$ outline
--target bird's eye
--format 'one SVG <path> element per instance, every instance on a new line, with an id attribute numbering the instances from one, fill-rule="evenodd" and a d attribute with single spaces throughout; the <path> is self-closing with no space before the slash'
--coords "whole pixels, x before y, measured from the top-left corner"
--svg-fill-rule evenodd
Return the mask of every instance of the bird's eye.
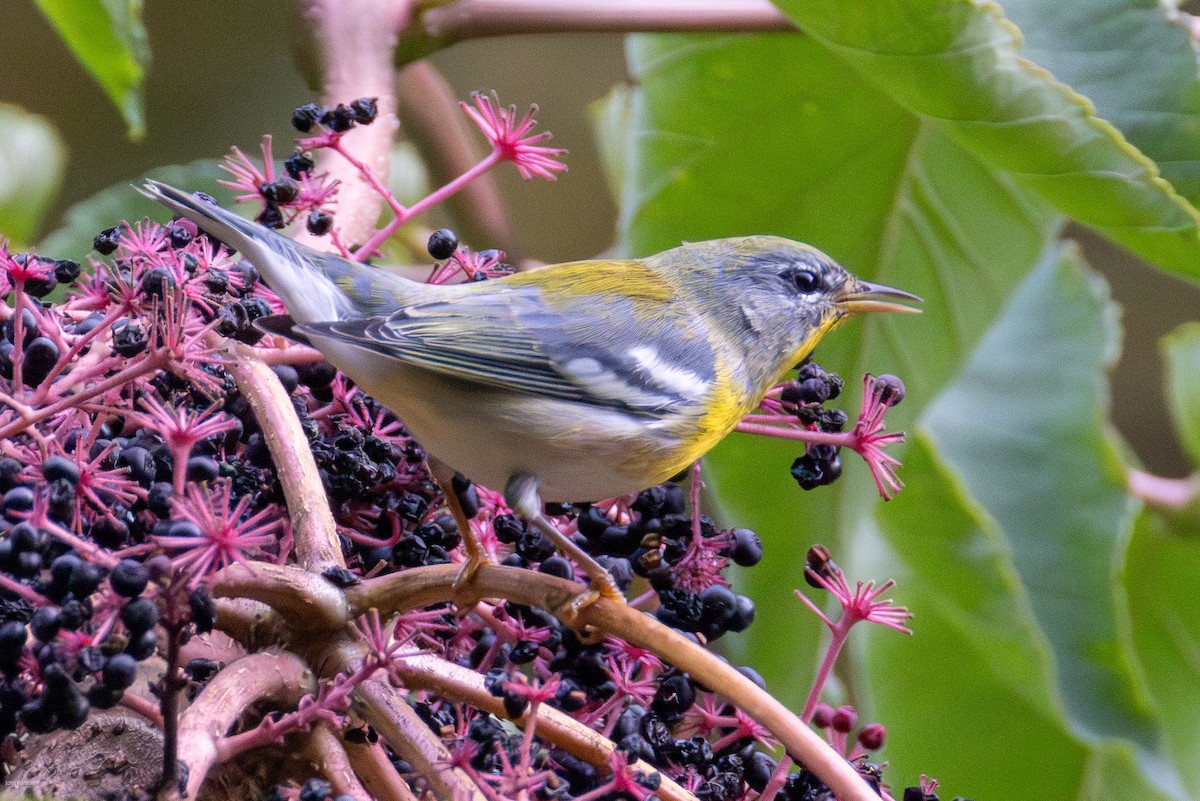
<path id="1" fill-rule="evenodd" d="M 820 276 L 812 270 L 804 269 L 790 269 L 784 276 L 794 285 L 798 292 L 805 294 L 816 292 L 822 289 L 822 280 Z"/>

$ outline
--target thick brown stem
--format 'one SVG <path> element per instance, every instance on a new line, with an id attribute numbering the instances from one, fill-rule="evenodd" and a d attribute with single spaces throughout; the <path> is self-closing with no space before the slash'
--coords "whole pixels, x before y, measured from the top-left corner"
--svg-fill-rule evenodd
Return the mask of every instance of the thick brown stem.
<path id="1" fill-rule="evenodd" d="M 373 744 L 361 744 L 345 743 L 344 747 L 348 757 L 358 776 L 371 796 L 380 801 L 417 801 L 415 794 L 394 768 L 387 756 L 382 745 L 378 742 Z"/>
<path id="2" fill-rule="evenodd" d="M 421 35 L 406 37 L 399 57 L 405 61 L 464 40 L 489 36 L 538 33 L 602 32 L 613 33 L 712 31 L 739 32 L 794 31 L 795 25 L 767 0 L 672 0 L 656 3 L 643 0 L 608 0 L 602 3 L 565 2 L 561 0 L 457 0 L 428 8 L 419 13 L 415 26 Z"/>
<path id="3" fill-rule="evenodd" d="M 291 566 L 262 563 L 247 565 L 238 563 L 223 569 L 213 578 L 212 591 L 215 598 L 255 599 L 268 605 L 276 612 L 297 632 L 313 631 L 337 632 L 352 618 L 341 591 L 319 575 Z"/>
<path id="4" fill-rule="evenodd" d="M 491 694 L 486 687 L 484 678 L 476 672 L 431 655 L 420 655 L 398 660 L 395 664 L 396 672 L 408 690 L 429 690 L 440 697 L 467 704 L 501 718 L 507 717 L 503 699 Z M 607 768 L 609 758 L 615 747 L 610 739 L 549 705 L 539 705 L 536 717 L 536 732 L 537 736 L 564 749 L 573 755 L 603 769 Z M 660 775 L 662 784 L 654 793 L 664 801 L 696 801 L 695 797 L 668 777 Z M 647 775 L 657 771 L 654 766 L 637 759 L 630 767 Z M 523 728 L 530 725 L 532 716 L 527 712 L 517 723 Z"/>
<path id="5" fill-rule="evenodd" d="M 211 768 L 221 759 L 220 740 L 238 718 L 253 702 L 266 699 L 293 706 L 305 695 L 316 691 L 314 676 L 302 660 L 285 651 L 263 651 L 239 660 L 218 673 L 201 692 L 191 706 L 179 717 L 179 750 L 188 769 L 186 798 L 194 798 Z"/>
<path id="6" fill-rule="evenodd" d="M 394 751 L 430 781 L 435 795 L 439 798 L 460 801 L 486 801 L 485 796 L 463 770 L 451 766 L 452 756 L 442 743 L 409 705 L 398 690 L 378 681 L 369 680 L 362 683 L 354 693 L 361 706 L 362 717 L 373 726 Z"/>
<path id="7" fill-rule="evenodd" d="M 359 780 L 338 735 L 330 725 L 324 722 L 318 722 L 306 738 L 305 754 L 316 768 L 317 773 L 329 781 L 333 789 L 332 796 L 349 795 L 356 799 L 364 799 L 368 797 L 367 790 Z"/>
<path id="8" fill-rule="evenodd" d="M 290 399 L 275 373 L 247 348 L 239 347 L 225 365 L 249 403 L 260 425 L 283 489 L 292 526 L 297 559 L 301 565 L 317 572 L 326 565 L 345 566 L 336 534 L 336 528 L 315 461 Z"/>
<path id="9" fill-rule="evenodd" d="M 786 746 L 789 755 L 824 781 L 841 801 L 877 801 L 878 797 L 853 767 L 825 741 L 782 704 L 717 656 L 651 617 L 620 602 L 600 598 L 578 612 L 576 624 L 606 633 L 648 650 L 687 673 L 708 688 L 720 688 L 719 693 L 767 729 Z M 405 611 L 461 597 L 466 589 L 479 597 L 501 597 L 520 604 L 536 606 L 554 613 L 570 609 L 570 601 L 584 590 L 579 584 L 523 569 L 488 566 L 479 567 L 468 587 L 454 587 L 459 570 L 454 564 L 419 568 L 363 582 L 345 591 L 353 613 L 376 607 L 383 614 Z"/>

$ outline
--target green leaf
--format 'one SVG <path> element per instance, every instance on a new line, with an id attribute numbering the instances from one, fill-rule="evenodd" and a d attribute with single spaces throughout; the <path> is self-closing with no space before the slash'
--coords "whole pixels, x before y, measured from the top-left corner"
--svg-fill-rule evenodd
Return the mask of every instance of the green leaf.
<path id="1" fill-rule="evenodd" d="M 1163 725 L 1165 749 L 1172 757 L 1191 796 L 1200 798 L 1200 736 L 1196 727 L 1200 717 L 1200 606 L 1197 602 L 1197 575 L 1200 564 L 1200 542 L 1193 527 L 1184 537 L 1156 513 L 1144 512 L 1138 520 L 1127 552 L 1122 582 L 1129 599 L 1133 644 L 1157 714 Z"/>
<path id="2" fill-rule="evenodd" d="M 1137 147 L 1156 162 L 1164 177 L 1195 206 L 1200 195 L 1200 90 L 1194 41 L 1182 14 L 1157 0 L 1004 0 L 1004 14 L 1020 27 L 1024 42 L 1022 53 L 1095 103 L 1097 114 L 1113 123 Z"/>
<path id="3" fill-rule="evenodd" d="M 58 195 L 65 167 L 65 148 L 61 138 L 51 124 L 43 118 L 13 106 L 0 104 L 0 237 L 19 245 L 28 244 L 50 203 Z"/>
<path id="4" fill-rule="evenodd" d="M 1122 636 L 1123 601 L 1115 591 L 1117 561 L 1128 537 L 1135 505 L 1125 490 L 1123 470 L 1106 428 L 1107 385 L 1104 373 L 1115 359 L 1120 337 L 1115 308 L 1101 279 L 1086 271 L 1069 250 L 1061 258 L 1052 254 L 1029 276 L 952 385 L 926 412 L 922 423 L 947 463 L 959 473 L 968 491 L 996 521 L 1012 549 L 1013 563 L 1030 598 L 1031 608 L 1054 653 L 1064 706 L 1075 723 L 1097 736 L 1123 738 L 1150 748 L 1153 744 L 1152 719 Z"/>
<path id="5" fill-rule="evenodd" d="M 145 217 L 161 221 L 167 219 L 167 213 L 160 204 L 141 195 L 135 188 L 140 179 L 109 187 L 71 207 L 64 215 L 64 225 L 49 234 L 39 243 L 38 251 L 51 258 L 69 258 L 81 261 L 92 251 L 92 241 L 98 233 L 123 221 L 135 221 Z M 203 191 L 214 197 L 221 205 L 231 208 L 235 205 L 234 192 L 217 184 L 218 179 L 229 178 L 216 161 L 199 161 L 186 165 L 168 166 L 149 171 L 148 177 L 185 189 Z"/>
<path id="6" fill-rule="evenodd" d="M 1194 463 L 1200 466 L 1200 323 L 1188 323 L 1177 328 L 1161 340 L 1160 346 L 1167 372 L 1166 399 L 1181 442 Z"/>
<path id="7" fill-rule="evenodd" d="M 1200 214 L 1161 177 L 1154 162 L 1131 146 L 1111 123 L 1096 116 L 1089 100 L 1021 55 L 1019 32 L 996 3 L 956 0 L 784 0 L 779 5 L 804 31 L 818 39 L 845 67 L 866 79 L 908 112 L 932 124 L 984 162 L 1038 193 L 1064 213 L 1093 227 L 1160 266 L 1193 280 L 1200 278 Z"/>
<path id="8" fill-rule="evenodd" d="M 145 29 L 142 22 L 142 0 L 36 0 L 37 5 L 87 71 L 94 77 L 125 119 L 131 138 L 138 139 L 145 134 L 143 85 L 149 54 Z"/>
<path id="9" fill-rule="evenodd" d="M 1005 176 L 999 176 L 928 122 L 915 118 L 844 66 L 816 41 L 804 36 L 634 37 L 628 49 L 636 86 L 621 108 L 607 112 L 626 133 L 621 195 L 624 250 L 638 256 L 687 241 L 769 231 L 820 246 L 858 275 L 913 291 L 925 297 L 924 315 L 857 319 L 821 342 L 816 358 L 847 378 L 842 407 L 856 415 L 862 371 L 897 372 L 908 382 L 909 400 L 895 411 L 896 427 L 910 421 L 956 371 L 1021 276 L 1041 254 L 1060 218 Z M 767 544 L 765 562 L 749 572 L 746 589 L 759 605 L 759 621 L 747 634 L 755 665 L 790 702 L 804 699 L 814 644 L 793 640 L 799 654 L 780 648 L 776 632 L 796 619 L 791 590 L 801 584 L 804 549 L 817 540 L 837 549 L 877 498 L 862 462 L 847 456 L 844 477 L 837 487 L 803 494 L 788 476 L 788 465 L 803 449 L 739 435 L 724 443 L 709 461 L 711 479 L 730 520 L 758 529 Z"/>
<path id="10" fill-rule="evenodd" d="M 888 742 L 883 754 L 893 788 L 916 784 L 921 772 L 937 776 L 948 796 L 963 795 L 978 799 L 1007 799 L 1018 785 L 1026 798 L 1068 799 L 1076 796 L 1088 758 L 1086 748 L 1070 734 L 1055 695 L 1051 659 L 1012 561 L 1012 546 L 988 514 L 973 501 L 952 469 L 940 460 L 930 437 L 919 433 L 906 455 L 906 489 L 879 511 L 879 524 L 891 548 L 879 556 L 898 585 L 888 595 L 913 613 L 911 638 L 877 626 L 850 636 L 868 638 L 864 677 L 871 701 L 870 714 L 888 727 Z M 1030 765 L 1037 765 L 1036 775 L 1023 775 Z"/>

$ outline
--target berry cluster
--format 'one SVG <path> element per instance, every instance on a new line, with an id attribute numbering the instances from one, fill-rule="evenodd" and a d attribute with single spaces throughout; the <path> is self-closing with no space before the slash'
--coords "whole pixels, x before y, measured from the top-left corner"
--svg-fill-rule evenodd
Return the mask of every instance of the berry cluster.
<path id="1" fill-rule="evenodd" d="M 353 715 L 387 707 L 350 695 L 385 673 L 430 732 L 426 737 L 491 798 L 646 798 L 672 788 L 707 801 L 828 799 L 831 791 L 813 774 L 775 759 L 776 737 L 702 681 L 616 636 L 587 638 L 541 607 L 493 596 L 456 610 L 446 603 L 414 603 L 362 589 L 462 562 L 462 533 L 427 472 L 424 453 L 398 420 L 307 347 L 285 344 L 254 325 L 283 307 L 254 271 L 186 220 L 118 225 L 97 235 L 90 267 L 0 249 L 0 291 L 8 299 L 0 329 L 0 737 L 15 745 L 22 736 L 79 726 L 93 709 L 127 703 L 140 673 L 158 675 L 147 691 L 161 700 L 168 742 L 180 693 L 193 700 L 185 715 L 201 720 L 227 706 L 207 698 L 239 691 L 220 661 L 188 652 L 192 639 L 219 627 L 235 641 L 230 658 L 299 663 L 297 681 L 322 680 L 299 702 L 274 708 L 258 696 L 247 698 L 245 715 L 208 728 L 226 732 L 225 756 L 326 723 L 345 743 L 375 749 L 418 793 L 436 790 L 434 773 L 413 770 L 376 716 L 365 724 Z M 698 509 L 698 478 L 690 491 L 673 481 L 625 498 L 546 508 L 555 526 L 603 564 L 658 634 L 674 628 L 693 648 L 751 625 L 755 604 L 729 588 L 727 566 L 753 567 L 763 556 L 762 542 L 750 529 L 721 529 Z M 262 169 L 237 151 L 228 167 L 243 198 L 262 203 L 259 221 L 277 228 L 306 215 L 310 233 L 331 231 L 327 204 L 334 194 L 310 154 L 319 148 L 339 150 L 342 133 L 377 116 L 373 99 L 333 108 L 301 107 L 293 120 L 308 134 L 277 175 L 266 143 Z M 328 557 L 315 567 L 297 555 L 276 460 L 277 439 L 230 360 L 246 358 L 250 347 L 272 366 L 313 460 L 333 522 Z M 452 489 L 493 563 L 527 571 L 529 584 L 576 578 L 576 568 L 542 532 L 515 517 L 499 494 L 459 478 Z M 564 168 L 530 131 L 533 120 L 477 96 L 473 113 L 502 157 L 544 178 Z M 775 399 L 805 431 L 841 433 L 847 416 L 822 406 L 841 392 L 841 380 L 809 361 Z M 429 238 L 431 281 L 483 280 L 512 271 L 498 250 L 469 251 L 445 228 Z M 845 716 L 831 715 L 829 741 L 878 789 L 881 770 L 867 754 L 882 746 L 882 727 L 864 727 L 848 750 Z M 222 600 L 242 580 L 278 627 L 265 652 L 256 628 L 265 618 Z M 275 787 L 270 798 L 342 801 L 324 778 Z M 837 447 L 815 443 L 804 469 L 826 483 L 837 475 Z M 604 760 L 579 758 L 561 720 L 610 744 Z M 192 789 L 208 769 L 183 752 L 175 781 Z M 359 628 L 337 617 L 365 592 L 373 602 Z M 873 397 L 888 406 L 902 398 L 903 387 L 880 377 Z M 433 660 L 438 681 L 459 682 L 447 693 L 422 684 L 421 666 Z M 827 559 L 823 587 L 841 593 L 842 573 Z M 539 729 L 538 710 L 560 715 L 560 730 Z M 740 668 L 746 686 L 764 684 L 752 669 Z M 456 678 L 464 669 L 486 688 Z"/>
<path id="2" fill-rule="evenodd" d="M 778 401 L 782 411 L 795 417 L 807 430 L 836 434 L 843 432 L 849 417 L 843 410 L 823 407 L 826 402 L 837 399 L 842 393 L 844 381 L 838 374 L 826 371 L 822 366 L 807 359 L 798 369 L 796 379 L 782 385 L 778 394 Z M 842 467 L 840 456 L 841 446 L 826 442 L 810 442 L 802 455 L 796 458 L 791 467 L 791 474 L 801 488 L 807 490 L 833 483 L 841 475 Z M 885 407 L 892 407 L 900 403 L 904 396 L 904 384 L 898 377 L 886 374 L 874 378 L 880 393 L 879 402 Z"/>

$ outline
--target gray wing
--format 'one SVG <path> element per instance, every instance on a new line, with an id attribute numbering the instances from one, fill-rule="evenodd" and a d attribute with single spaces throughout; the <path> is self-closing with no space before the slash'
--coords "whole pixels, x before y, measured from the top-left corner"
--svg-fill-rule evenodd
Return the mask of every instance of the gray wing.
<path id="1" fill-rule="evenodd" d="M 451 299 L 411 305 L 391 314 L 331 322 L 300 324 L 295 329 L 306 335 L 332 338 L 409 364 L 467 381 L 522 393 L 579 402 L 648 415 L 700 404 L 715 380 L 713 350 L 695 321 L 678 319 L 668 308 L 656 309 L 656 314 L 635 313 L 628 301 L 611 298 L 559 308 L 544 303 L 539 289 L 525 286 L 462 295 Z"/>

